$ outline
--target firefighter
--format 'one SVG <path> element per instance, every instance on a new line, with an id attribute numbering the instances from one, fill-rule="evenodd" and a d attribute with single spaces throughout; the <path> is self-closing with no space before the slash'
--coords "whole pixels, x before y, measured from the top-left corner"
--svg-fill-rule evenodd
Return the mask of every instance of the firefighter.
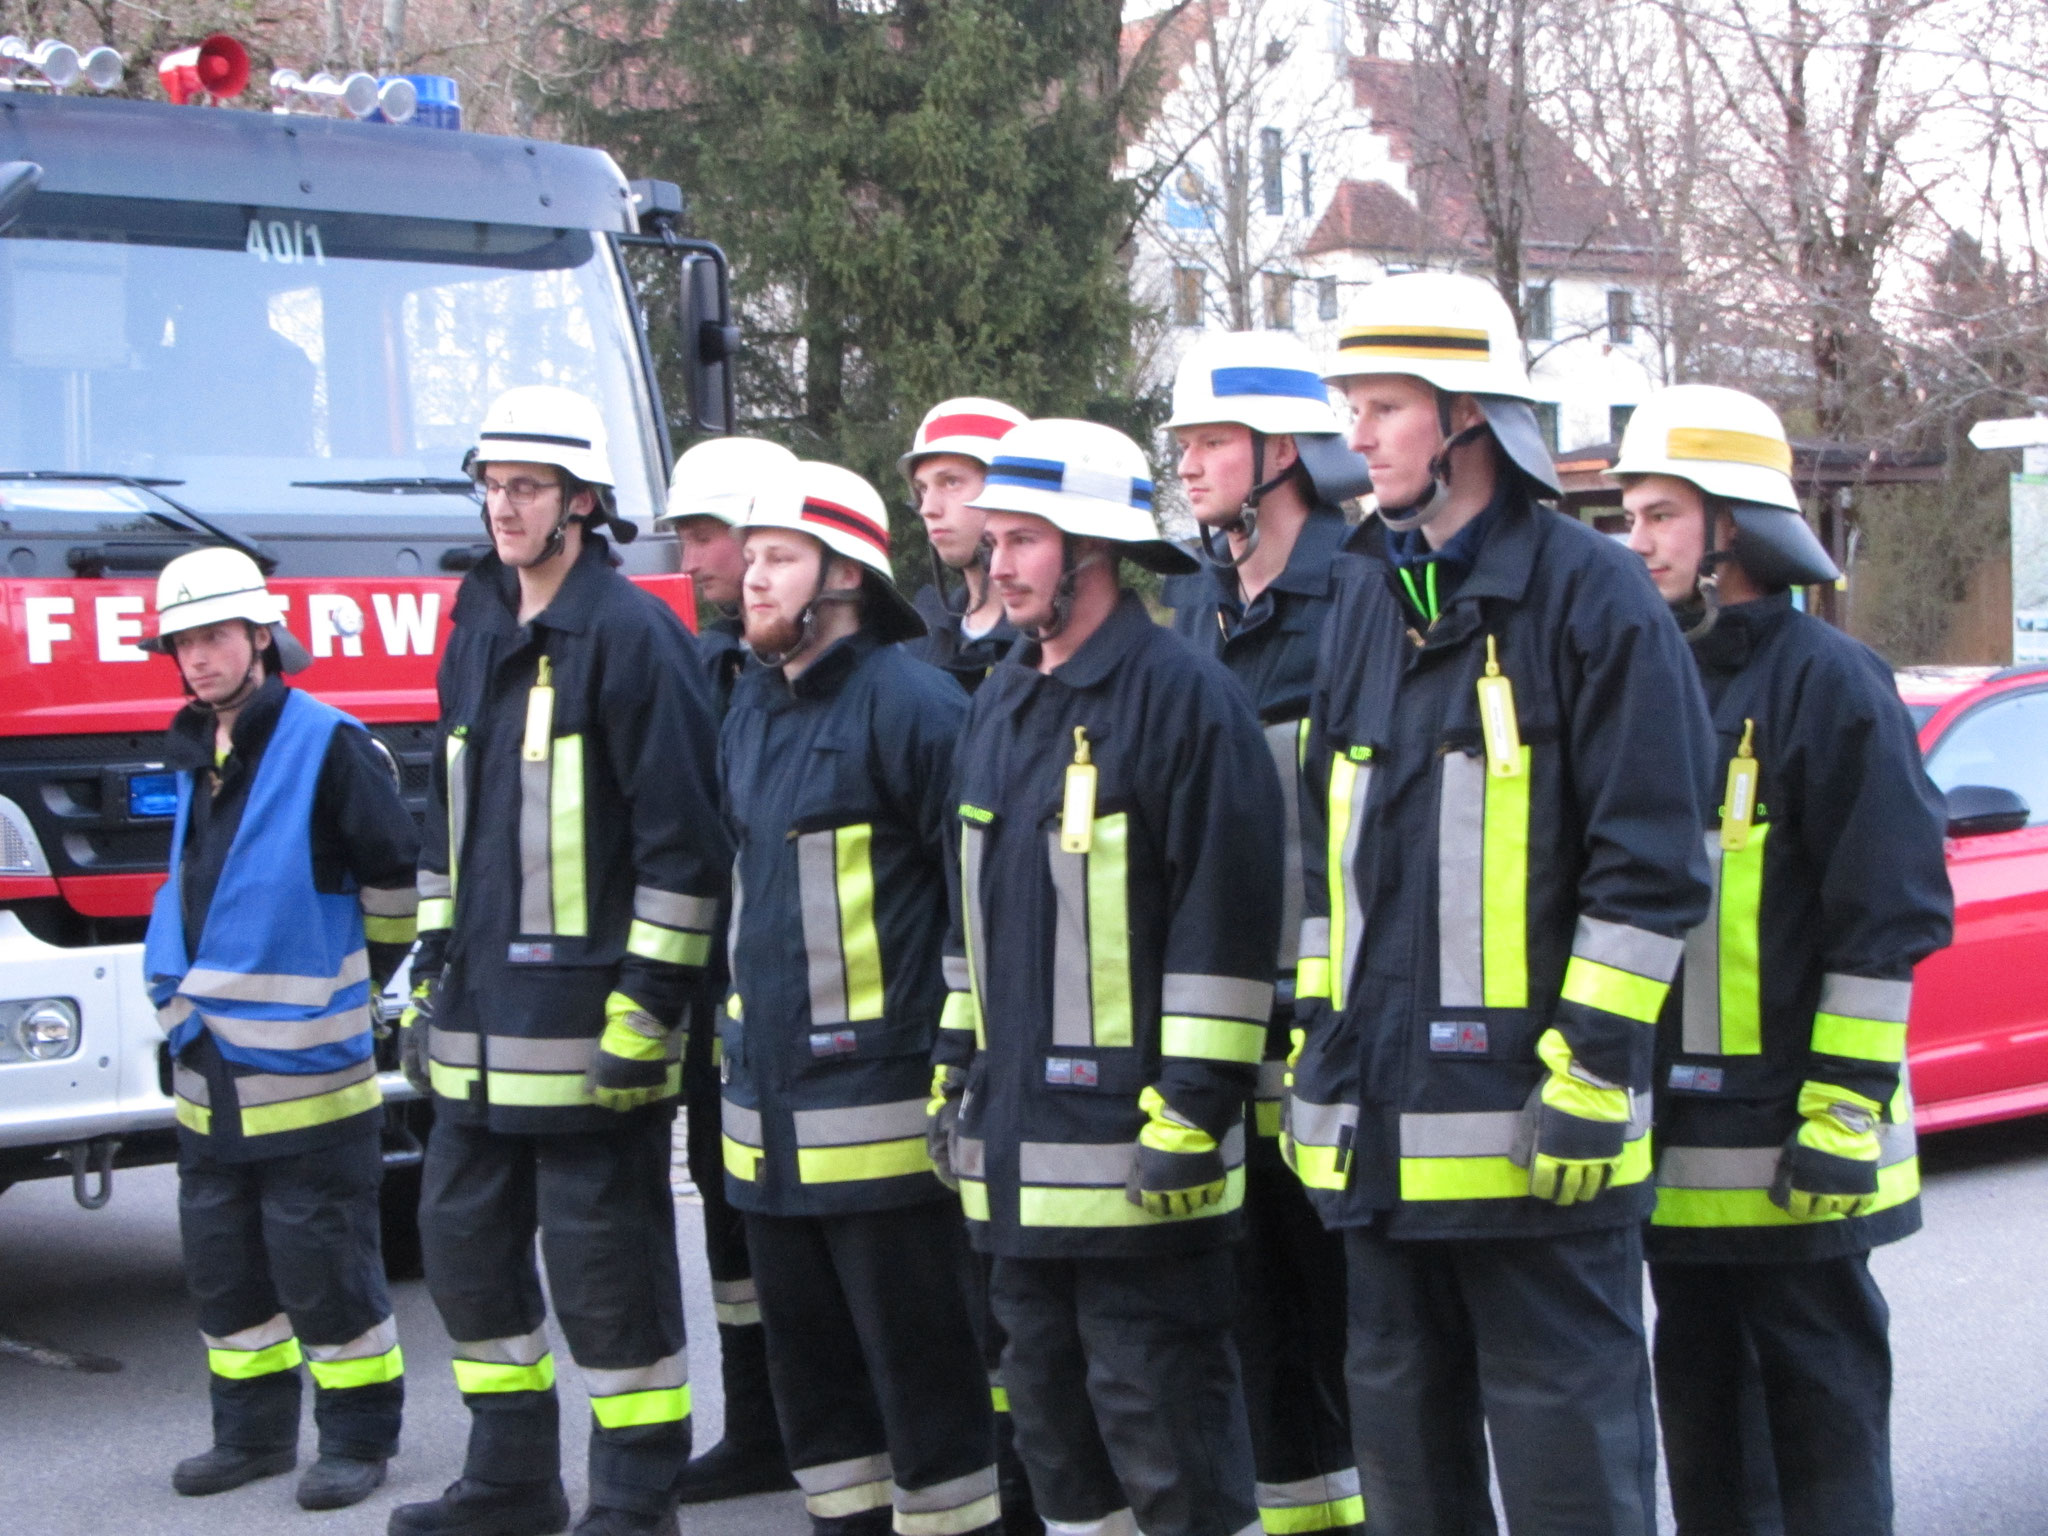
<path id="1" fill-rule="evenodd" d="M 1258 1529 L 1250 1441 L 1230 1330 L 1236 1312 L 1232 1244 L 1242 1233 L 1244 1124 L 1270 1015 L 1280 899 L 1283 811 L 1271 759 L 1244 693 L 1223 668 L 1152 622 L 1137 594 L 1118 585 L 1123 558 L 1159 572 L 1192 570 L 1191 558 L 1158 536 L 1147 460 L 1123 434 L 1094 423 L 1046 419 L 1015 428 L 994 458 L 982 496 L 994 586 L 1024 637 L 974 697 L 958 752 L 959 902 L 947 960 L 949 995 L 933 1081 L 931 1143 L 958 1187 L 973 1242 L 993 1256 L 992 1307 L 1008 1338 L 1001 1366 L 1036 1508 L 1052 1531 L 1224 1536 Z"/>
<path id="2" fill-rule="evenodd" d="M 282 681 L 309 664 L 255 561 L 237 548 L 204 548 L 171 560 L 157 582 L 158 635 L 144 646 L 175 657 L 190 701 L 172 721 L 163 755 L 179 783 L 168 878 L 157 893 L 147 934 L 144 969 L 169 1042 L 179 1143 L 179 1217 L 185 1264 L 209 1355 L 214 1447 L 177 1465 L 172 1482 L 180 1495 L 214 1494 L 296 1466 L 303 1356 L 313 1375 L 320 1456 L 296 1488 L 302 1508 L 352 1506 L 379 1486 L 398 1443 L 403 1395 L 402 1360 L 379 1252 L 382 1104 L 374 1058 L 375 995 L 403 959 L 414 938 L 416 827 L 400 799 L 393 760 L 360 723 Z"/>
<path id="3" fill-rule="evenodd" d="M 1904 1058 L 1913 966 L 1950 940 L 1952 908 L 1943 852 L 1944 812 L 1887 666 L 1869 649 L 1793 606 L 1789 587 L 1834 581 L 1840 574 L 1799 512 L 1785 430 L 1769 406 L 1735 390 L 1689 384 L 1657 392 L 1631 417 L 1616 465 L 1634 548 L 1686 629 L 1713 714 L 1723 794 L 1703 840 L 1716 885 L 1708 920 L 1687 935 L 1683 976 L 1660 1029 L 1657 1196 L 1647 1241 L 1657 1313 L 1654 1365 L 1674 1510 L 1683 1536 L 1779 1529 L 1805 1536 L 1870 1536 L 1891 1530 L 1888 1309 L 1868 1266 L 1869 1250 L 1919 1229 L 1918 1171 Z"/>
<path id="4" fill-rule="evenodd" d="M 973 504 L 982 489 L 988 465 L 1002 439 L 1027 418 L 1012 407 L 993 399 L 964 397 L 945 400 L 926 413 L 898 467 L 909 480 L 915 509 L 928 537 L 933 582 L 919 590 L 913 601 L 929 632 L 911 645 L 912 654 L 948 672 L 971 695 L 1018 636 L 1005 618 L 999 597 L 989 580 L 982 537 L 983 515 Z M 960 573 L 961 585 L 957 596 L 947 592 L 947 571 Z"/>
<path id="5" fill-rule="evenodd" d="M 1222 334 L 1196 344 L 1177 371 L 1169 428 L 1180 446 L 1179 475 L 1198 524 L 1207 568 L 1182 582 L 1174 629 L 1232 671 L 1252 699 L 1282 784 L 1287 827 L 1274 1011 L 1265 1046 L 1247 1150 L 1246 1241 L 1237 1248 L 1241 1302 L 1237 1334 L 1258 1477 L 1257 1498 L 1268 1531 L 1361 1531 L 1364 1517 L 1349 1429 L 1342 1356 L 1346 1317 L 1342 1241 L 1324 1227 L 1278 1150 L 1283 1075 L 1293 1017 L 1293 989 L 1302 900 L 1297 767 L 1323 619 L 1329 611 L 1333 560 L 1348 530 L 1337 504 L 1368 488 L 1363 462 L 1347 448 L 1312 353 L 1294 336 L 1272 331 Z"/>
<path id="6" fill-rule="evenodd" d="M 719 1140 L 718 1018 L 727 987 L 722 912 L 696 1013 L 709 1026 L 689 1031 L 684 1062 L 688 1167 L 703 1203 L 705 1242 L 718 1335 L 724 1411 L 722 1441 L 690 1462 L 680 1492 L 681 1503 L 709 1502 L 795 1486 L 783 1447 L 769 1382 L 758 1300 L 747 1251 L 743 1218 L 726 1198 Z M 720 615 L 697 632 L 697 644 L 709 673 L 716 712 L 721 719 L 749 658 L 743 639 L 740 610 L 744 560 L 735 525 L 743 521 L 759 490 L 798 462 L 793 452 L 763 439 L 712 438 L 687 450 L 675 464 L 665 512 L 656 522 L 674 527 L 684 573 L 692 577 L 697 596 Z"/>
<path id="7" fill-rule="evenodd" d="M 392 1536 L 506 1536 L 565 1527 L 554 1374 L 532 1244 L 538 1229 L 560 1325 L 590 1391 L 589 1506 L 579 1536 L 674 1530 L 676 1486 L 689 1454 L 689 1389 L 668 1165 L 686 1006 L 706 964 L 724 880 L 725 847 L 717 826 L 712 709 L 687 634 L 672 612 L 614 571 L 605 523 L 624 541 L 634 529 L 614 512 L 603 419 L 587 399 L 552 385 L 509 390 L 489 408 L 470 461 L 494 549 L 463 581 L 439 678 L 441 725 L 422 860 L 421 942 L 413 1007 L 402 1024 L 407 1064 L 431 1083 L 436 1117 L 424 1167 L 420 1220 L 428 1288 L 455 1343 L 453 1371 L 473 1418 L 464 1473 L 438 1500 L 401 1506 L 390 1518 Z"/>
<path id="8" fill-rule="evenodd" d="M 1556 489 L 1510 312 L 1491 284 L 1466 276 L 1421 272 L 1372 284 L 1328 371 L 1356 413 L 1350 443 L 1369 460 L 1377 510 L 1347 544 L 1312 710 L 1302 819 L 1307 887 L 1296 996 L 1302 1030 L 1282 1146 L 1347 1250 L 1353 1431 L 1370 1519 L 1397 1533 L 1490 1532 L 1489 1437 L 1511 1528 L 1526 1533 L 1643 1536 L 1655 1530 L 1653 1418 L 1642 1322 L 1641 1225 L 1650 1204 L 1649 1094 L 1655 1018 L 1708 892 L 1698 834 L 1711 741 L 1696 677 L 1655 592 L 1625 548 L 1544 504 Z"/>
<path id="9" fill-rule="evenodd" d="M 957 687 L 899 647 L 925 626 L 889 581 L 887 512 L 863 478 L 835 465 L 802 463 L 757 498 L 744 524 L 746 641 L 763 664 L 742 681 L 720 737 L 724 810 L 735 847 L 731 998 L 724 1027 L 723 1149 L 730 1198 L 744 1213 L 783 1438 L 817 1536 L 898 1532 L 937 1536 L 996 1530 L 999 1516 L 990 1406 L 961 1281 L 965 1234 L 925 1151 L 925 1092 L 940 1010 L 953 747 L 966 704 Z"/>

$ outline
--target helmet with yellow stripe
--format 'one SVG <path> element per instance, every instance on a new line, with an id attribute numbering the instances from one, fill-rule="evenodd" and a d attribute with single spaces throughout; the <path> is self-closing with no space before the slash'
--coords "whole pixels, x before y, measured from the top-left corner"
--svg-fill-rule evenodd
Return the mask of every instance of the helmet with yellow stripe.
<path id="1" fill-rule="evenodd" d="M 1430 522 L 1446 506 L 1449 450 L 1467 435 L 1451 433 L 1451 399 L 1463 393 L 1477 399 L 1491 433 L 1508 460 L 1543 495 L 1559 491 L 1554 463 L 1531 403 L 1535 400 L 1513 314 L 1493 284 L 1477 277 L 1447 272 L 1416 272 L 1385 277 L 1366 287 L 1323 375 L 1331 384 L 1366 376 L 1403 375 L 1421 380 L 1437 390 L 1439 415 L 1446 443 L 1432 492 L 1413 508 L 1379 507 L 1380 516 L 1394 528 L 1413 528 Z"/>

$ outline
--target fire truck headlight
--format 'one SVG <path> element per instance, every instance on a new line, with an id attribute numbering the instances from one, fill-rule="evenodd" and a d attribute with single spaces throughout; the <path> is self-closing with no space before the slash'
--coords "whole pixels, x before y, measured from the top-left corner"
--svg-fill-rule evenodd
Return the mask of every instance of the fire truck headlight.
<path id="1" fill-rule="evenodd" d="M 50 866 L 29 817 L 16 802 L 0 795 L 0 874 L 11 875 L 46 876 L 50 875 Z"/>
<path id="2" fill-rule="evenodd" d="M 0 1003 L 0 1062 L 49 1061 L 70 1056 L 78 1050 L 81 1034 L 77 1004 L 71 999 L 49 998 Z"/>

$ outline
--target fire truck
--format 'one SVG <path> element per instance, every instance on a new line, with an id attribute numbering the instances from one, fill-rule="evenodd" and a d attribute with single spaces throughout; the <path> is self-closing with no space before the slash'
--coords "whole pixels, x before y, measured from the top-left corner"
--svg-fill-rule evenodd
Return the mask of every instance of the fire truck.
<path id="1" fill-rule="evenodd" d="M 0 95 L 0 315 L 0 1183 L 68 1176 L 82 1206 L 104 1205 L 117 1170 L 176 1157 L 168 1056 L 144 985 L 140 947 L 153 894 L 164 877 L 176 791 L 159 746 L 182 695 L 174 664 L 145 651 L 156 573 L 175 555 L 213 543 L 246 549 L 265 568 L 314 664 L 293 681 L 365 722 L 390 753 L 414 813 L 423 812 L 436 711 L 435 670 L 460 576 L 490 549 L 462 459 L 487 403 L 504 388 L 541 382 L 573 386 L 602 405 L 622 510 L 644 533 L 623 551 L 629 573 L 695 622 L 672 538 L 653 535 L 671 461 L 665 383 L 680 427 L 717 432 L 730 424 L 732 331 L 723 254 L 677 233 L 683 199 L 672 184 L 628 181 L 599 150 L 390 122 L 11 91 Z M 387 1069 L 387 1225 L 396 1269 L 408 1268 L 424 1105 Z"/>

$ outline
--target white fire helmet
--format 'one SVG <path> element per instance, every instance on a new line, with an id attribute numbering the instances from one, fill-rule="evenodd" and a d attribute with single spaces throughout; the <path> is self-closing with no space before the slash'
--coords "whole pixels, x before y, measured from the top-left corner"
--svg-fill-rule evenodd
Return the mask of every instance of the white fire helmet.
<path id="1" fill-rule="evenodd" d="M 675 463 L 664 511 L 655 519 L 657 526 L 672 525 L 692 518 L 707 517 L 732 527 L 744 521 L 755 499 L 765 486 L 799 463 L 792 451 L 764 439 L 737 436 L 712 438 L 690 447 Z"/>
<path id="2" fill-rule="evenodd" d="M 1208 335 L 1192 347 L 1176 372 L 1169 428 L 1233 422 L 1265 435 L 1336 434 L 1342 430 L 1311 350 L 1293 334 L 1274 331 L 1250 331 Z"/>
<path id="3" fill-rule="evenodd" d="M 529 385 L 506 390 L 491 403 L 464 465 L 465 472 L 480 479 L 484 465 L 494 462 L 518 462 L 550 465 L 599 490 L 596 507 L 585 520 L 593 528 L 610 522 L 620 543 L 630 543 L 638 534 L 637 526 L 617 513 L 609 498 L 615 481 L 608 453 L 607 429 L 596 404 L 574 390 L 552 385 Z M 559 544 L 559 538 L 549 546 L 550 554 Z"/>
<path id="4" fill-rule="evenodd" d="M 928 411 L 918 426 L 910 449 L 898 459 L 898 469 L 908 476 L 919 459 L 936 454 L 958 454 L 987 466 L 995 455 L 999 442 L 1028 419 L 1023 413 L 1002 402 L 983 397 L 959 397 L 940 402 Z"/>
<path id="5" fill-rule="evenodd" d="M 925 621 L 895 586 L 889 553 L 890 535 L 887 510 L 878 492 L 861 475 L 839 466 L 813 461 L 795 461 L 764 485 L 736 530 L 743 536 L 754 529 L 779 528 L 803 533 L 817 540 L 829 553 L 860 564 L 869 574 L 863 584 L 870 600 L 869 618 L 885 641 L 915 638 L 926 633 Z"/>
<path id="6" fill-rule="evenodd" d="M 283 672 L 296 673 L 310 664 L 310 656 L 285 626 L 285 603 L 269 591 L 257 562 L 242 550 L 226 547 L 208 547 L 182 554 L 165 565 L 156 588 L 157 634 L 138 643 L 142 649 L 169 654 L 171 635 L 236 619 L 270 628 Z"/>
<path id="7" fill-rule="evenodd" d="M 981 510 L 1024 513 L 1040 516 L 1067 535 L 1115 542 L 1136 563 L 1165 574 L 1184 574 L 1200 569 L 1194 558 L 1162 537 L 1154 514 L 1152 472 L 1142 450 L 1126 435 L 1101 423 L 1058 418 L 1030 421 L 1009 433 L 991 464 L 983 490 L 971 505 Z"/>

